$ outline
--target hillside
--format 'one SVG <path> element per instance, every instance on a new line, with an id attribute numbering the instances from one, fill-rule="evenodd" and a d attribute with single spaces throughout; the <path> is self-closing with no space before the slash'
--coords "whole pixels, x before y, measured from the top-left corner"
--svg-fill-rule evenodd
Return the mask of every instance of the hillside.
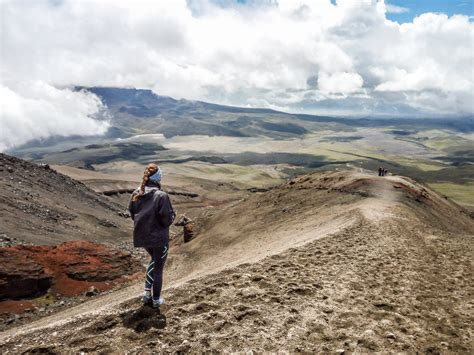
<path id="1" fill-rule="evenodd" d="M 159 133 L 167 137 L 193 135 L 228 136 L 241 137 L 263 135 L 274 137 L 281 137 L 299 135 L 309 132 L 304 126 L 311 126 L 311 123 L 283 113 L 268 109 L 252 109 L 218 105 L 204 102 L 184 100 L 178 100 L 168 97 L 157 95 L 149 90 L 100 87 L 82 88 L 97 95 L 107 107 L 108 112 L 112 118 L 112 123 L 118 132 L 122 132 L 123 135 L 136 134 L 141 131 L 145 133 Z"/>
<path id="2" fill-rule="evenodd" d="M 394 176 L 382 178 L 365 173 L 342 171 L 338 172 L 331 171 L 323 173 L 315 173 L 298 177 L 263 194 L 256 194 L 235 205 L 218 212 L 200 224 L 199 237 L 192 243 L 183 245 L 180 249 L 179 276 L 186 277 L 187 270 L 204 271 L 243 262 L 253 262 L 265 256 L 278 253 L 290 247 L 296 247 L 313 240 L 344 229 L 357 221 L 360 214 L 365 218 L 376 221 L 388 215 L 413 221 L 414 227 L 423 226 L 452 233 L 471 233 L 474 229 L 474 222 L 469 212 L 439 194 L 409 178 Z M 216 253 L 219 253 L 219 258 L 215 258 Z"/>
<path id="3" fill-rule="evenodd" d="M 55 171 L 47 165 L 39 165 L 0 153 L 0 201 L 2 212 L 0 218 L 0 234 L 14 243 L 15 241 L 36 244 L 56 244 L 70 240 L 81 239 L 104 242 L 117 242 L 129 237 L 131 232 L 129 220 L 121 216 L 124 207 L 111 201 L 105 197 L 96 193 L 81 183 Z"/>
<path id="4" fill-rule="evenodd" d="M 149 90 L 129 88 L 99 87 L 78 87 L 77 90 L 87 90 L 97 95 L 105 105 L 104 112 L 99 119 L 107 119 L 110 123 L 110 130 L 103 136 L 71 136 L 67 137 L 55 136 L 42 140 L 33 141 L 11 150 L 10 154 L 35 162 L 70 166 L 105 172 L 111 164 L 132 163 L 146 164 L 151 161 L 172 165 L 172 170 L 188 169 L 199 163 L 210 173 L 217 166 L 230 165 L 260 170 L 256 165 L 279 169 L 283 176 L 292 176 L 320 169 L 331 169 L 350 166 L 373 170 L 381 165 L 398 174 L 410 177 L 423 182 L 471 210 L 474 208 L 474 188 L 473 141 L 474 117 L 417 119 L 390 117 L 331 117 L 310 115 L 290 114 L 267 109 L 241 108 L 160 96 Z"/>
<path id="5" fill-rule="evenodd" d="M 468 352 L 472 351 L 469 303 L 471 299 L 473 219 L 465 210 L 426 187 L 408 178 L 393 176 L 382 178 L 358 171 L 338 171 L 301 176 L 266 192 L 256 194 L 200 220 L 196 239 L 184 245 L 175 240 L 167 270 L 166 304 L 160 316 L 154 316 L 139 304 L 140 285 L 101 297 L 79 306 L 19 328 L 13 328 L 0 334 L 0 352 L 109 352 L 196 351 L 277 350 L 323 352 Z"/>
<path id="6" fill-rule="evenodd" d="M 113 130 L 109 131 L 109 135 L 120 137 L 135 134 L 139 131 L 150 133 L 160 133 L 166 137 L 196 135 L 247 137 L 263 136 L 275 138 L 284 138 L 301 136 L 311 131 L 337 127 L 339 130 L 350 131 L 355 127 L 390 127 L 394 125 L 403 128 L 416 129 L 417 125 L 412 120 L 391 118 L 390 120 L 375 117 L 358 119 L 310 115 L 292 114 L 265 108 L 248 108 L 220 105 L 200 101 L 180 100 L 158 95 L 150 90 L 127 88 L 99 87 L 78 87 L 77 90 L 86 90 L 97 95 L 107 107 L 108 114 L 112 117 Z M 437 119 L 423 119 L 423 127 L 451 129 L 461 132 L 474 132 L 474 121 L 472 117 L 464 117 L 447 122 Z"/>

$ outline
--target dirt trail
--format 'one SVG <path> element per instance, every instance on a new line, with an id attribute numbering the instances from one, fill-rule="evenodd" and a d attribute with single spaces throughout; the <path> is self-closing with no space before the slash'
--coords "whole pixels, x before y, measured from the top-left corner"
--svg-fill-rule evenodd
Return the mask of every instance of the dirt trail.
<path id="1" fill-rule="evenodd" d="M 355 224 L 336 234 L 264 259 L 256 263 L 243 265 L 206 277 L 195 279 L 164 292 L 169 304 L 163 311 L 167 325 L 153 328 L 145 323 L 137 300 L 130 300 L 82 316 L 52 330 L 40 329 L 34 332 L 34 336 L 16 336 L 0 348 L 3 353 L 22 351 L 118 352 L 145 353 L 156 351 L 212 350 L 221 351 L 244 350 L 333 351 L 342 349 L 346 351 L 367 352 L 382 351 L 467 352 L 471 350 L 472 332 L 469 303 L 472 296 L 470 260 L 472 245 L 466 238 L 442 233 L 428 235 L 423 231 L 389 218 L 381 225 L 375 221 L 366 219 L 361 212 Z"/>
<path id="2" fill-rule="evenodd" d="M 89 317 L 100 314 L 107 313 L 107 311 L 113 309 L 122 303 L 138 297 L 142 294 L 142 282 L 138 283 L 114 292 L 102 295 L 96 298 L 79 305 L 50 316 L 45 317 L 26 325 L 10 329 L 0 333 L 0 344 L 7 341 L 12 336 L 16 337 L 47 328 L 56 328 L 62 326 L 67 323 L 85 317 Z M 167 278 L 164 290 L 171 289 L 177 287 L 190 280 L 220 271 L 225 268 L 251 261 L 256 261 L 264 257 L 273 254 L 277 254 L 277 249 L 270 254 L 268 248 L 261 254 L 259 249 L 254 249 L 253 253 L 249 252 L 232 263 L 215 263 L 211 268 L 212 260 L 208 260 L 205 267 L 197 268 L 184 277 L 179 279 L 173 279 L 173 271 Z M 353 220 L 349 220 L 342 222 L 338 222 L 331 224 L 324 229 L 318 231 L 316 237 L 313 229 L 308 230 L 303 228 L 298 235 L 303 239 L 310 240 L 320 239 L 328 236 L 333 233 L 349 226 L 355 221 Z M 227 251 L 231 254 L 239 255 L 237 249 Z M 287 245 L 285 249 L 296 246 L 298 243 Z M 224 259 L 225 255 L 220 257 Z M 283 244 L 280 248 L 284 248 Z"/>
<path id="3" fill-rule="evenodd" d="M 248 199 L 219 213 L 202 227 L 199 243 L 177 250 L 168 274 L 176 280 L 168 283 L 164 296 L 168 301 L 161 316 L 150 317 L 149 310 L 141 308 L 138 296 L 142 287 L 138 285 L 107 295 L 20 328 L 14 328 L 0 334 L 0 353 L 37 352 L 114 352 L 149 353 L 159 351 L 211 351 L 261 350 L 373 352 L 377 351 L 472 352 L 472 286 L 473 224 L 455 205 L 405 178 L 392 177 L 378 181 L 363 174 L 336 174 L 300 178 L 277 189 Z M 232 223 L 240 224 L 241 230 L 235 231 Z M 250 218 L 243 211 L 255 212 Z M 206 268 L 196 267 L 201 262 Z"/>

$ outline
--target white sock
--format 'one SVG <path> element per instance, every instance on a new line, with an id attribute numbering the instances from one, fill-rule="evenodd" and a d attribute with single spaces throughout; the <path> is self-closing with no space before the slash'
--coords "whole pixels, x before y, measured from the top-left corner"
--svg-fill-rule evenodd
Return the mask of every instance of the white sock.
<path id="1" fill-rule="evenodd" d="M 144 297 L 147 298 L 152 298 L 152 295 L 151 290 L 145 290 L 144 293 Z"/>

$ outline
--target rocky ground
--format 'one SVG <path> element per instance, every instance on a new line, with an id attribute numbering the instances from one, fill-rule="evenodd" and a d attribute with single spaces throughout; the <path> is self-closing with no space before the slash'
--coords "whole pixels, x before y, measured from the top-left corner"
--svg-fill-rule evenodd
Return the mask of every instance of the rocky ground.
<path id="1" fill-rule="evenodd" d="M 473 220 L 456 205 L 410 179 L 395 177 L 377 179 L 365 174 L 341 172 L 312 175 L 295 179 L 280 187 L 243 201 L 213 216 L 203 225 L 196 239 L 175 250 L 167 270 L 167 288 L 164 293 L 167 302 L 159 314 L 139 304 L 140 285 L 114 292 L 48 318 L 0 333 L 0 353 L 74 352 L 113 353 L 121 352 L 140 353 L 187 351 L 257 351 L 360 352 L 364 353 L 383 352 L 469 353 L 473 351 L 472 284 Z M 205 264 L 208 272 L 196 274 L 191 265 Z M 214 255 L 194 251 L 196 247 L 211 246 Z M 180 265 L 190 272 L 187 278 L 168 279 L 181 274 Z M 240 254 L 240 259 L 230 258 L 226 268 L 219 259 Z M 242 231 L 234 232 L 233 221 L 240 221 Z M 228 234 L 213 226 L 227 224 Z M 330 224 L 331 218 L 342 219 L 343 223 Z M 239 241 L 242 237 L 249 249 L 242 249 Z M 243 211 L 260 211 L 247 218 Z M 274 240 L 283 240 L 286 248 Z M 299 217 L 299 224 L 289 223 Z M 268 223 L 273 216 L 274 224 Z"/>
<path id="2" fill-rule="evenodd" d="M 142 266 L 140 262 L 129 254 L 107 246 L 87 241 L 73 241 L 54 246 L 44 246 L 22 245 L 0 248 L 0 305 L 0 329 L 12 325 L 17 326 L 21 323 L 53 312 L 81 301 L 88 297 L 95 296 L 104 291 L 108 291 L 119 285 L 129 283 L 141 277 Z"/>
<path id="3" fill-rule="evenodd" d="M 58 172 L 47 165 L 40 165 L 32 163 L 4 154 L 0 154 L 0 243 L 10 245 L 27 243 L 32 244 L 56 244 L 69 240 L 83 239 L 102 242 L 128 239 L 131 231 L 129 220 L 122 215 L 124 207 L 95 192 L 80 182 Z"/>
<path id="4" fill-rule="evenodd" d="M 68 323 L 66 327 L 38 330 L 33 336 L 4 338 L 5 343 L 0 348 L 1 353 L 66 352 L 90 352 L 111 353 L 128 351 L 132 353 L 150 353 L 156 351 L 197 351 L 274 350 L 332 352 L 420 351 L 429 353 L 446 352 L 467 353 L 472 351 L 472 236 L 450 234 L 420 226 L 414 227 L 403 219 L 410 216 L 397 215 L 399 219 L 369 219 L 361 214 L 354 225 L 336 234 L 264 259 L 256 263 L 243 265 L 206 277 L 195 279 L 165 292 L 167 303 L 160 316 L 141 306 L 138 300 L 128 301 L 101 314 Z"/>

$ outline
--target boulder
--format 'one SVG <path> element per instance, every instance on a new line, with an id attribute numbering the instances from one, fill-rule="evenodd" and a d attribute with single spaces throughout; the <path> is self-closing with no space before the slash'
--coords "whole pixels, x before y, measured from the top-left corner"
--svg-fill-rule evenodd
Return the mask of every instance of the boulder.
<path id="1" fill-rule="evenodd" d="M 12 247 L 0 248 L 0 300 L 5 300 L 29 298 L 46 293 L 49 289 L 58 296 L 77 296 L 83 294 L 92 287 L 102 291 L 111 288 L 114 284 L 126 281 L 142 269 L 140 263 L 129 254 L 101 244 L 82 240 L 66 242 L 55 246 L 40 246 L 20 245 Z"/>
<path id="2" fill-rule="evenodd" d="M 80 281 L 99 282 L 115 280 L 123 276 L 137 271 L 141 269 L 140 264 L 128 253 L 113 249 L 104 245 L 87 241 L 74 241 L 61 244 L 51 251 L 51 255 L 54 255 L 57 261 L 64 272 L 69 278 Z"/>
<path id="3" fill-rule="evenodd" d="M 25 298 L 37 296 L 46 293 L 53 283 L 53 275 L 45 271 L 42 265 L 21 251 L 17 250 L 13 247 L 7 248 L 0 248 L 0 300 Z"/>
<path id="4" fill-rule="evenodd" d="M 90 297 L 94 296 L 99 294 L 100 292 L 96 287 L 92 286 L 85 292 L 85 296 Z"/>

